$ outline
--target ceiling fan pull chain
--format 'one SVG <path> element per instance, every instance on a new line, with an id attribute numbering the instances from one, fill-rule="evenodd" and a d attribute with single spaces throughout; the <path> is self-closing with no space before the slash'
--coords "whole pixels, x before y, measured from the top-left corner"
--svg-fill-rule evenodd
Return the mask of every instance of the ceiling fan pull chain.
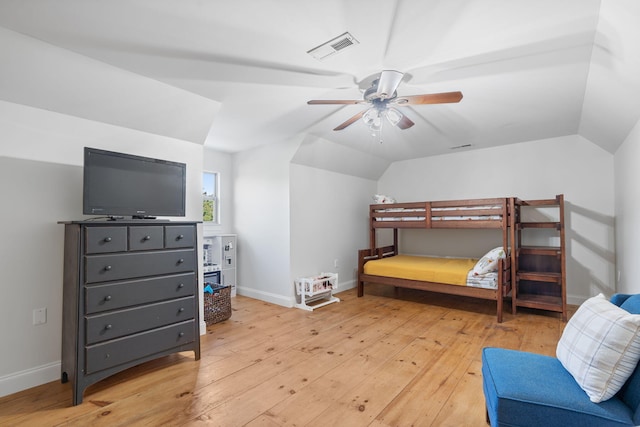
<path id="1" fill-rule="evenodd" d="M 379 143 L 382 144 L 383 142 L 383 122 L 381 121 L 379 126 L 375 128 L 374 127 L 370 127 L 372 138 L 375 139 L 377 138 Z"/>

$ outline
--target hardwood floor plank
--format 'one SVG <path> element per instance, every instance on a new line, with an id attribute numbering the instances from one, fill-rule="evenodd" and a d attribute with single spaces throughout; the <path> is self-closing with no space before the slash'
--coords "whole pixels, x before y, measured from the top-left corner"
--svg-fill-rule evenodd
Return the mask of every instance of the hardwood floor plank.
<path id="1" fill-rule="evenodd" d="M 449 397 L 435 418 L 431 421 L 425 419 L 428 423 L 421 422 L 415 425 L 434 426 L 449 426 L 453 427 L 473 425 L 481 425 L 476 423 L 485 417 L 485 405 L 484 396 L 477 391 L 482 389 L 482 361 L 474 360 L 467 368 L 453 389 Z"/>
<path id="2" fill-rule="evenodd" d="M 339 399 L 342 393 L 347 391 L 358 380 L 363 381 L 368 375 L 415 338 L 407 335 L 395 334 L 386 336 L 364 350 L 331 369 L 324 375 L 319 377 L 298 392 L 268 409 L 265 414 L 282 426 L 291 425 L 305 425 L 332 405 Z M 256 423 L 252 422 L 246 425 L 253 425 Z"/>
<path id="3" fill-rule="evenodd" d="M 468 335 L 466 331 L 470 327 L 469 323 L 455 312 L 447 310 L 437 318 L 429 325 L 425 325 L 425 330 L 412 342 L 386 363 L 368 374 L 365 380 L 340 397 L 337 403 L 328 408 L 308 425 L 327 425 L 344 423 L 344 425 L 366 425 L 370 423 L 382 412 L 418 378 L 422 377 L 424 373 L 432 368 L 434 359 L 447 355 L 453 356 L 451 342 L 461 341 L 461 352 L 468 353 L 468 345 L 460 340 L 458 336 L 463 336 L 473 339 L 473 335 Z M 450 329 L 442 335 L 442 329 Z M 396 425 L 411 425 L 404 423 L 397 423 Z"/>
<path id="4" fill-rule="evenodd" d="M 337 325 L 332 329 L 340 330 L 338 334 L 318 333 L 313 340 L 304 340 L 298 350 L 311 353 L 314 357 L 293 367 L 286 372 L 260 384 L 254 389 L 222 404 L 206 414 L 208 420 L 224 419 L 228 426 L 244 425 L 288 397 L 286 393 L 293 395 L 326 373 L 335 366 L 365 350 L 377 341 L 387 335 L 416 314 L 418 309 L 397 310 L 393 307 L 379 306 L 377 311 L 359 317 L 353 324 Z M 227 415 L 234 414 L 233 418 Z"/>
<path id="5" fill-rule="evenodd" d="M 306 387 L 267 411 L 266 414 L 277 421 L 279 425 L 304 425 L 333 404 L 339 397 L 341 392 L 346 392 L 358 379 L 364 380 L 383 363 L 415 339 L 414 335 L 425 328 L 423 324 L 424 319 L 431 316 L 422 310 L 409 317 L 404 323 L 385 322 L 386 330 L 375 330 L 371 328 L 360 336 L 354 336 L 350 342 L 371 343 L 358 351 L 352 356 L 341 362 L 329 364 L 329 371 L 314 381 L 310 381 Z M 330 349 L 326 354 L 335 354 L 336 349 Z M 373 333 L 379 337 L 365 337 Z M 344 357 L 344 349 L 340 349 L 341 353 Z M 258 425 L 262 420 L 258 417 Z"/>
<path id="6" fill-rule="evenodd" d="M 192 351 L 164 357 L 124 371 L 89 387 L 80 406 L 71 407 L 71 386 L 57 381 L 0 398 L 0 425 L 21 426 L 197 426 L 204 425 L 265 427 L 284 426 L 484 426 L 484 398 L 482 392 L 481 351 L 484 346 L 505 347 L 553 355 L 565 324 L 555 315 L 522 308 L 516 316 L 506 313 L 503 324 L 495 323 L 495 302 L 402 289 L 396 299 L 392 286 L 368 286 L 364 298 L 357 298 L 355 288 L 338 294 L 342 301 L 310 312 L 282 307 L 239 296 L 232 299 L 232 318 L 207 327 L 207 335 L 201 337 L 202 359 L 194 362 Z"/>
<path id="7" fill-rule="evenodd" d="M 452 395 L 456 386 L 475 356 L 480 350 L 487 330 L 485 322 L 462 315 L 455 311 L 451 311 L 429 330 L 426 336 L 438 344 L 429 354 L 422 356 L 426 359 L 420 362 L 424 364 L 422 372 L 398 394 L 390 404 L 381 411 L 377 419 L 382 425 L 429 425 Z"/>

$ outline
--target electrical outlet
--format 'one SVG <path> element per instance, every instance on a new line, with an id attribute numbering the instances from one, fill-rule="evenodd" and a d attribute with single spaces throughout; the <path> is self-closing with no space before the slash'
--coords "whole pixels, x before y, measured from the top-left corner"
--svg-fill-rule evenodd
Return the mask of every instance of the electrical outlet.
<path id="1" fill-rule="evenodd" d="M 33 309 L 33 325 L 38 325 L 45 324 L 47 321 L 47 310 L 48 309 L 44 308 Z"/>
<path id="2" fill-rule="evenodd" d="M 338 259 L 334 259 L 334 268 L 338 268 Z"/>

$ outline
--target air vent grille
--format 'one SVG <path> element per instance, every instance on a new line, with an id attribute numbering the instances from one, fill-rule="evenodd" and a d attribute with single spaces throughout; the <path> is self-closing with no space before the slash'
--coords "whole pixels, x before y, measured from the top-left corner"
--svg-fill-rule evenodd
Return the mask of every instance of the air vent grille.
<path id="1" fill-rule="evenodd" d="M 331 45 L 332 46 L 334 50 L 339 51 L 350 46 L 354 44 L 351 39 L 347 38 L 345 38 Z"/>
<path id="2" fill-rule="evenodd" d="M 348 31 L 332 39 L 306 52 L 318 60 L 322 60 L 359 43 Z"/>

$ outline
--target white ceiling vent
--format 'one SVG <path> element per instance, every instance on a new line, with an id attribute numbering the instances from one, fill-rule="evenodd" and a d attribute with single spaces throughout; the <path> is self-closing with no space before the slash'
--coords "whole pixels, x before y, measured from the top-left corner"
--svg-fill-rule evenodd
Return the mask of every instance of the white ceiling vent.
<path id="1" fill-rule="evenodd" d="M 306 52 L 318 60 L 322 60 L 349 47 L 353 46 L 359 43 L 350 33 L 346 32 L 341 35 L 310 50 Z"/>

